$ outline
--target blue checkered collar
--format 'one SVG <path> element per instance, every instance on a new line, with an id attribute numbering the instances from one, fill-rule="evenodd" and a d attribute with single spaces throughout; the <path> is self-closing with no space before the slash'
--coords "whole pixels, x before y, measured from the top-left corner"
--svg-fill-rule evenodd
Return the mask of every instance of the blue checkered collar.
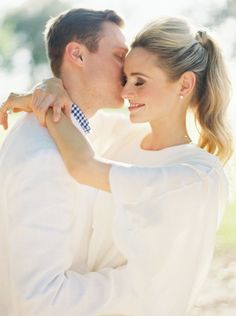
<path id="1" fill-rule="evenodd" d="M 71 113 L 76 120 L 79 124 L 82 129 L 85 133 L 89 133 L 91 129 L 90 125 L 88 120 L 82 111 L 79 107 L 79 106 L 74 103 L 73 102 L 71 109 Z"/>

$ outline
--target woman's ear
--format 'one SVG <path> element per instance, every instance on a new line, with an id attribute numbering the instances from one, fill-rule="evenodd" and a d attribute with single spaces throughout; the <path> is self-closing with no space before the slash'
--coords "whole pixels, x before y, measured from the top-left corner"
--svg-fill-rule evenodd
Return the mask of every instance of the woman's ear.
<path id="1" fill-rule="evenodd" d="M 180 92 L 179 94 L 184 97 L 185 97 L 191 94 L 195 87 L 196 83 L 196 76 L 192 71 L 188 71 L 184 73 L 183 73 L 180 79 L 180 85 L 181 83 Z"/>
<path id="2" fill-rule="evenodd" d="M 84 48 L 83 45 L 77 42 L 69 42 L 66 47 L 65 49 L 65 53 L 64 55 L 70 62 L 75 63 L 79 66 L 83 66 L 84 59 L 83 52 Z"/>

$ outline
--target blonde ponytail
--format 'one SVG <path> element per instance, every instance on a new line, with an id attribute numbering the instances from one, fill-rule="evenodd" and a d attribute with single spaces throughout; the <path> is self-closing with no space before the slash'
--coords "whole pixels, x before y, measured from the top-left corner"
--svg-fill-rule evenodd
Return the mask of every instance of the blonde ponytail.
<path id="1" fill-rule="evenodd" d="M 197 102 L 197 106 L 195 106 L 195 115 L 198 125 L 200 125 L 200 131 L 199 146 L 205 149 L 209 152 L 219 157 L 221 161 L 225 163 L 232 156 L 232 138 L 231 133 L 227 119 L 227 109 L 230 99 L 230 93 L 231 87 L 224 61 L 219 47 L 212 37 L 205 32 L 198 31 L 196 38 L 203 47 L 203 48 L 207 50 L 208 56 L 208 60 L 204 77 L 204 80 L 199 80 L 198 85 L 198 92 L 201 91 L 196 97 Z"/>

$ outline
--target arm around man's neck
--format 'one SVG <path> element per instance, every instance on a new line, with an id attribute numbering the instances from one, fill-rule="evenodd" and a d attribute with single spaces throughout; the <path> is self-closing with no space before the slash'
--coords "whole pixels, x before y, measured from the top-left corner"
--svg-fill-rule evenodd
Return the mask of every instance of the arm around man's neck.
<path id="1" fill-rule="evenodd" d="M 56 123 L 53 120 L 53 113 L 52 109 L 49 109 L 46 116 L 46 124 L 50 133 L 54 140 L 61 154 L 68 171 L 78 182 L 106 191 L 110 192 L 109 178 L 109 174 L 111 166 L 111 163 L 101 159 L 97 158 L 93 149 L 87 138 L 77 129 L 73 125 L 69 119 L 62 113 L 60 121 Z"/>

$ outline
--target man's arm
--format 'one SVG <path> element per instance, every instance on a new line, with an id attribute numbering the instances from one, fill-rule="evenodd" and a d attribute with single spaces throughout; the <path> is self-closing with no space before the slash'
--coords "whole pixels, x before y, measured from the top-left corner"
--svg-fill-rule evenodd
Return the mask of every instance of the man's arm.
<path id="1" fill-rule="evenodd" d="M 133 309 L 137 300 L 133 292 L 132 282 L 129 278 L 128 266 L 124 266 L 119 269 L 106 268 L 98 272 L 93 272 L 81 275 L 71 269 L 73 255 L 71 248 L 72 238 L 74 198 L 75 192 L 72 185 L 73 179 L 65 176 L 64 164 L 54 150 L 45 150 L 31 158 L 12 175 L 11 187 L 8 191 L 9 211 L 11 222 L 10 257 L 12 284 L 20 313 L 25 316 L 65 316 L 117 314 L 134 315 Z"/>

